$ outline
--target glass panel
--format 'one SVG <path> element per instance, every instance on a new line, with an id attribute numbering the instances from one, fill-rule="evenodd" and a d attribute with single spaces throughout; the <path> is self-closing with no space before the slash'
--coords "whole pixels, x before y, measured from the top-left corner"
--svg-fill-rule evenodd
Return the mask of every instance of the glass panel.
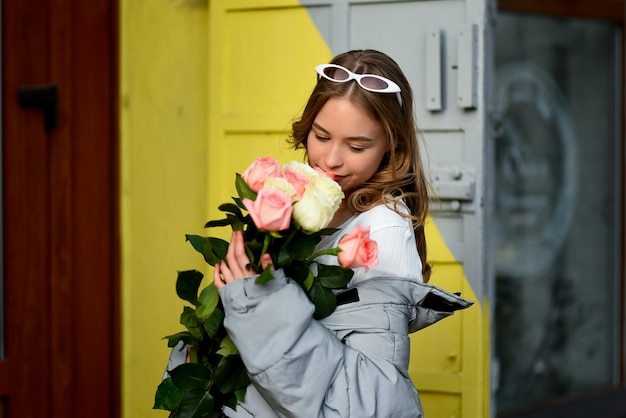
<path id="1" fill-rule="evenodd" d="M 619 364 L 619 263 L 620 199 L 618 183 L 620 173 L 619 158 L 621 147 L 619 138 L 620 62 L 619 28 L 606 22 L 501 13 L 498 18 L 496 33 L 496 73 L 494 90 L 496 110 L 496 186 L 494 227 L 495 235 L 496 293 L 495 325 L 496 331 L 496 355 L 500 368 L 497 409 L 502 410 L 618 383 Z"/>

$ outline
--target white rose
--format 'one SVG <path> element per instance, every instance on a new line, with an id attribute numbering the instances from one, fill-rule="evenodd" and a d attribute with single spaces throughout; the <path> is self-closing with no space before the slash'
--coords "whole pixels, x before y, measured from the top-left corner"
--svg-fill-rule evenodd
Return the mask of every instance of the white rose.
<path id="1" fill-rule="evenodd" d="M 319 189 L 328 196 L 332 203 L 331 204 L 333 213 L 338 209 L 341 203 L 345 196 L 339 184 L 325 175 L 323 174 L 318 174 L 312 179 L 312 184 L 314 187 Z"/>
<path id="2" fill-rule="evenodd" d="M 285 166 L 287 166 L 295 171 L 296 171 L 311 179 L 312 179 L 318 175 L 318 174 L 310 165 L 296 161 L 295 160 L 290 162 L 290 163 Z"/>
<path id="3" fill-rule="evenodd" d="M 263 184 L 263 189 L 271 189 L 278 190 L 282 192 L 286 195 L 293 199 L 296 195 L 296 190 L 286 179 L 278 177 L 268 177 Z"/>
<path id="4" fill-rule="evenodd" d="M 323 189 L 333 201 L 336 206 L 333 210 L 336 211 L 344 197 L 344 195 L 339 184 L 325 175 L 322 171 L 317 171 L 309 165 L 295 160 L 286 165 L 292 169 L 310 178 L 315 186 Z"/>
<path id="5" fill-rule="evenodd" d="M 292 216 L 297 224 L 307 231 L 312 232 L 318 231 L 328 226 L 340 204 L 343 197 L 343 193 L 338 185 L 330 179 L 323 180 L 324 176 L 316 176 L 311 184 L 307 185 L 303 196 L 300 201 L 294 204 Z M 331 184 L 333 183 L 337 186 L 336 188 Z"/>

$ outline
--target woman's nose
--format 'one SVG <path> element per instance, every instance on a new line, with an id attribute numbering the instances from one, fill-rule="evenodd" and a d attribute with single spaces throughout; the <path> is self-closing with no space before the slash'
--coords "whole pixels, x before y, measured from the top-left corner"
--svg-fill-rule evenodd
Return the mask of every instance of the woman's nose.
<path id="1" fill-rule="evenodd" d="M 328 168 L 335 168 L 341 166 L 343 163 L 343 158 L 341 150 L 336 146 L 329 147 L 329 148 L 325 158 L 325 162 Z"/>

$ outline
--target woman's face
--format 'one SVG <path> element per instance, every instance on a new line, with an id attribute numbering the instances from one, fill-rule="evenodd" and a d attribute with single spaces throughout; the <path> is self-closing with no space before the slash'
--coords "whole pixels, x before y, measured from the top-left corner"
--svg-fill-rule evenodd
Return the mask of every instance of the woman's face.
<path id="1" fill-rule="evenodd" d="M 384 154 L 388 150 L 387 141 L 383 127 L 366 112 L 346 98 L 332 98 L 327 101 L 318 114 L 308 135 L 307 142 L 307 151 L 310 165 L 321 169 L 331 178 L 339 183 L 346 196 L 372 177 L 378 169 Z"/>

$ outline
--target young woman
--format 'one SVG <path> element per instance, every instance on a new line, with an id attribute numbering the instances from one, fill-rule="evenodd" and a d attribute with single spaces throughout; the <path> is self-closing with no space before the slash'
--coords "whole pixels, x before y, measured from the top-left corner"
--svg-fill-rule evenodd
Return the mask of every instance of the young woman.
<path id="1" fill-rule="evenodd" d="M 379 243 L 379 265 L 368 272 L 367 277 L 386 275 L 408 277 L 427 282 L 430 275 L 430 268 L 426 262 L 426 243 L 424 235 L 424 224 L 429 205 L 428 190 L 419 150 L 419 139 L 413 113 L 412 92 L 408 81 L 395 61 L 381 52 L 369 50 L 347 52 L 338 56 L 330 64 L 317 66 L 319 79 L 300 120 L 293 124 L 292 141 L 296 148 L 304 147 L 311 165 L 327 172 L 342 186 L 346 198 L 331 225 L 348 232 L 356 225 L 370 226 L 373 239 Z M 355 272 L 354 282 L 360 280 L 365 272 L 361 269 Z M 327 244 L 338 244 L 339 234 L 335 234 Z"/>
<path id="2" fill-rule="evenodd" d="M 424 224 L 428 209 L 428 190 L 419 152 L 418 137 L 413 115 L 412 94 L 408 81 L 396 63 L 385 54 L 370 49 L 339 54 L 331 63 L 317 66 L 318 80 L 300 120 L 294 123 L 291 141 L 295 148 L 305 148 L 309 165 L 322 170 L 342 187 L 345 197 L 330 226 L 340 228 L 339 232 L 324 238 L 317 249 L 336 247 L 340 238 L 358 225 L 370 228 L 370 238 L 378 242 L 378 264 L 368 269 L 357 268 L 346 292 L 338 296 L 339 306 L 330 316 L 318 321 L 312 318 L 313 306 L 297 284 L 284 275 L 282 270 L 274 271 L 274 280 L 258 286 L 246 267 L 249 263 L 240 231 L 233 233 L 225 262 L 216 265 L 214 280 L 225 308 L 225 326 L 241 355 L 252 380 L 243 403 L 223 413 L 231 417 L 423 417 L 419 395 L 407 373 L 409 358 L 409 334 L 448 315 L 454 310 L 469 306 L 470 302 L 426 284 L 430 271 L 426 259 Z M 327 255 L 326 264 L 337 263 L 335 258 Z"/>

